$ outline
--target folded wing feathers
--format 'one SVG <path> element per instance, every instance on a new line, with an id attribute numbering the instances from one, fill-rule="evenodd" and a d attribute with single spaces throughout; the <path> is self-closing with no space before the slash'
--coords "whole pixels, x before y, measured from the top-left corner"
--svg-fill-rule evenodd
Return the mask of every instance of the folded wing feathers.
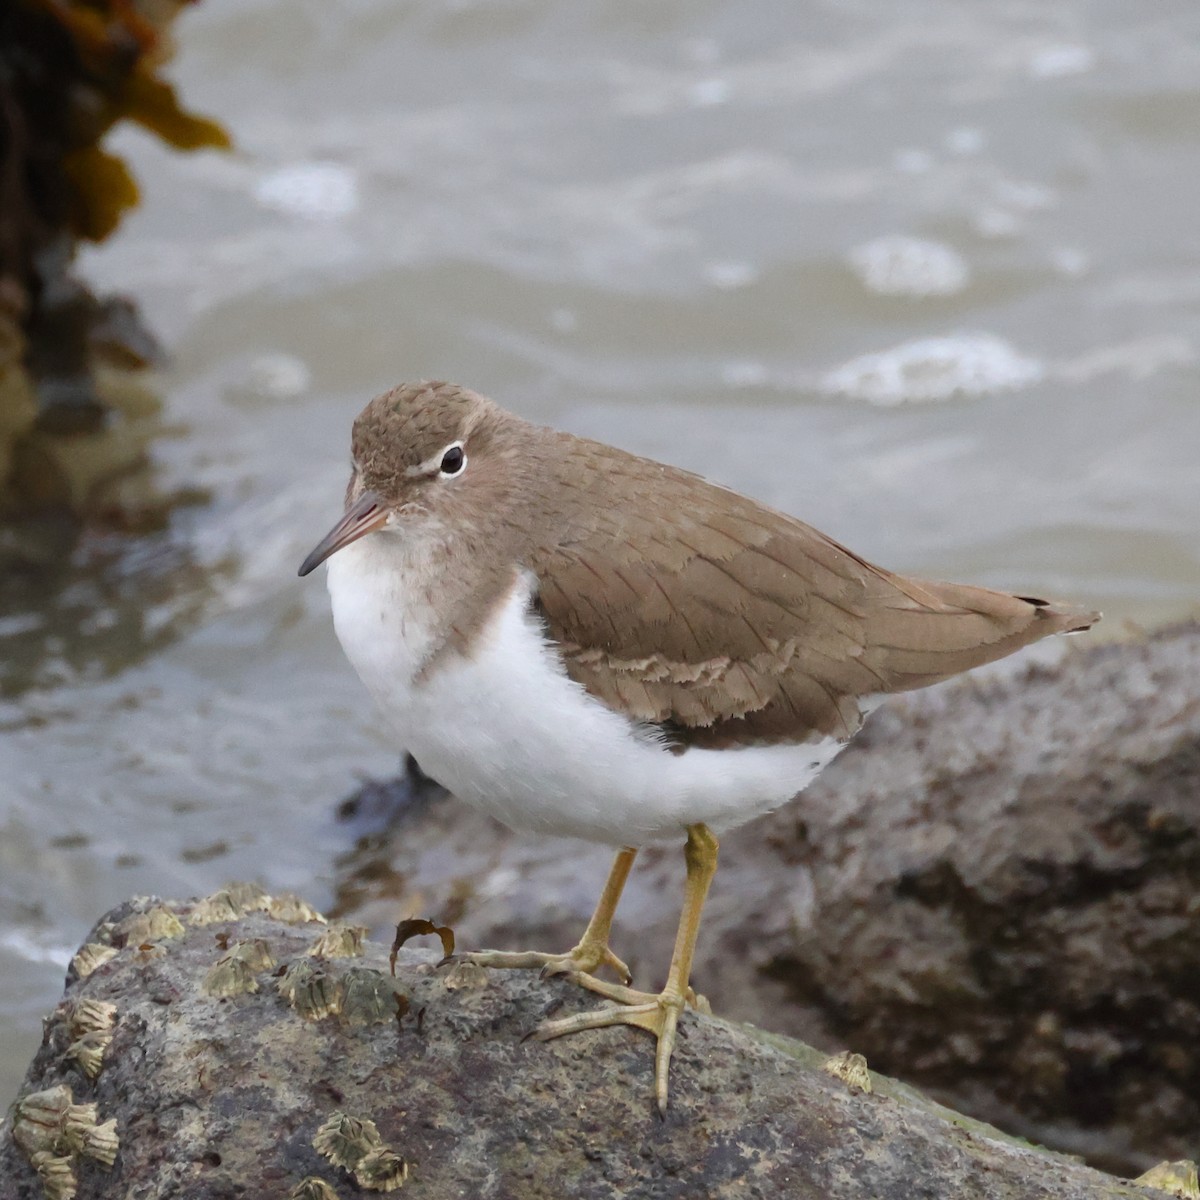
<path id="1" fill-rule="evenodd" d="M 688 742 L 717 745 L 766 740 L 797 740 L 821 734 L 849 737 L 861 722 L 859 697 L 921 687 L 990 661 L 1050 634 L 1089 627 L 1097 614 L 974 587 L 906 579 L 874 566 L 807 525 L 678 472 L 679 503 L 671 508 L 604 514 L 535 554 L 532 565 L 540 580 L 539 606 L 570 675 L 596 696 L 638 721 L 667 723 Z"/>

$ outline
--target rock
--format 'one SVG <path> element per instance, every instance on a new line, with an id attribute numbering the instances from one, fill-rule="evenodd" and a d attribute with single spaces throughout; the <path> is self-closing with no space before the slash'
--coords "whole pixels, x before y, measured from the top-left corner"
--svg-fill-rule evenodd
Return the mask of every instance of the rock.
<path id="1" fill-rule="evenodd" d="M 895 698 L 874 716 L 865 731 L 797 802 L 725 838 L 692 977 L 718 1014 L 791 1034 L 833 1051 L 849 1045 L 877 1067 L 917 1083 L 965 1112 L 1128 1174 L 1195 1153 L 1200 1116 L 1200 923 L 1200 625 L 1189 623 L 1121 643 L 1082 646 L 1061 661 Z M 373 925 L 414 912 L 452 922 L 462 946 L 562 950 L 576 941 L 605 876 L 609 855 L 603 849 L 515 835 L 456 802 L 417 805 L 388 842 L 375 838 L 347 863 L 339 908 Z M 643 987 L 660 986 L 669 960 L 682 886 L 682 853 L 656 848 L 640 855 L 617 916 L 613 945 Z"/>
<path id="2" fill-rule="evenodd" d="M 688 1012 L 672 1070 L 673 1104 L 665 1121 L 655 1116 L 651 1099 L 653 1043 L 636 1031 L 608 1029 L 546 1044 L 522 1039 L 547 1013 L 571 1013 L 595 1000 L 569 983 L 520 972 L 488 972 L 481 985 L 450 987 L 434 953 L 402 949 L 394 980 L 381 946 L 328 937 L 315 921 L 280 922 L 256 906 L 226 920 L 210 921 L 214 907 L 142 900 L 108 914 L 87 939 L 118 951 L 81 978 L 74 970 L 0 1138 L 0 1200 L 28 1200 L 45 1195 L 104 1197 L 344 1196 L 406 1187 L 421 1197 L 610 1198 L 736 1197 L 878 1200 L 911 1196 L 1089 1198 L 1147 1197 L 1151 1193 L 958 1116 L 877 1074 L 863 1090 L 861 1065 L 854 1063 L 855 1087 L 819 1068 L 822 1056 L 795 1042 Z M 68 1052 L 82 1030 L 111 1033 L 94 1078 Z M 213 990 L 206 982 L 231 957 L 243 967 L 238 988 Z M 306 1003 L 318 990 L 325 1002 L 317 1009 Z"/>
<path id="3" fill-rule="evenodd" d="M 171 85 L 157 74 L 172 52 L 170 29 L 181 6 L 175 2 L 131 7 L 125 0 L 95 0 L 82 14 L 73 6 L 23 2 L 0 5 L 0 103 L 5 131 L 0 143 L 0 210 L 5 216 L 0 242 L 0 512 L 7 516 L 60 508 L 95 523 L 97 516 L 122 526 L 146 524 L 146 511 L 164 508 L 148 477 L 135 479 L 158 423 L 142 421 L 148 391 L 135 372 L 162 359 L 160 350 L 130 301 L 122 297 L 96 298 L 71 270 L 80 242 L 103 240 L 138 201 L 138 188 L 123 161 L 101 144 L 114 125 L 132 120 L 179 150 L 231 146 L 227 133 L 216 123 L 183 110 Z"/>

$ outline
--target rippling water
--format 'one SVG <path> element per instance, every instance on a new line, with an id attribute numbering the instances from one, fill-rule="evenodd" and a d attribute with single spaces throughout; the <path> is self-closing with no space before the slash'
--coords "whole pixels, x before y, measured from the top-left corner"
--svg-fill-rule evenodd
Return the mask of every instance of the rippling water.
<path id="1" fill-rule="evenodd" d="M 1106 609 L 1109 631 L 1193 612 L 1200 583 L 1200 232 L 1200 13 L 1193 2 L 918 0 L 703 5 L 442 0 L 208 0 L 183 20 L 176 73 L 190 102 L 227 122 L 240 143 L 235 156 L 174 157 L 133 132 L 113 139 L 142 176 L 147 201 L 113 241 L 80 264 L 93 284 L 134 292 L 175 357 L 163 384 L 174 435 L 158 446 L 163 484 L 206 488 L 212 497 L 133 552 L 95 538 L 0 621 L 4 668 L 0 731 L 0 1100 L 13 1093 L 73 946 L 104 908 L 135 891 L 186 895 L 243 876 L 324 899 L 333 856 L 346 842 L 330 813 L 360 772 L 390 771 L 396 754 L 334 644 L 320 581 L 295 579 L 295 565 L 340 508 L 349 420 L 368 396 L 406 377 L 446 377 L 478 387 L 526 415 L 680 462 L 800 515 L 896 569 L 1068 596 Z"/>

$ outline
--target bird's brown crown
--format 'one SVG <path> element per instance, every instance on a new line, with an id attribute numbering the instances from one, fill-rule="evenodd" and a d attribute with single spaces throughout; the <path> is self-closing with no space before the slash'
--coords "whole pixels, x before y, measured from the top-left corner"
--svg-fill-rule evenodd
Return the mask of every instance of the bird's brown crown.
<path id="1" fill-rule="evenodd" d="M 440 381 L 403 384 L 373 399 L 355 419 L 352 436 L 352 454 L 365 483 L 384 495 L 402 493 L 414 470 L 456 442 L 465 443 L 499 411 L 488 399 L 466 388 Z"/>

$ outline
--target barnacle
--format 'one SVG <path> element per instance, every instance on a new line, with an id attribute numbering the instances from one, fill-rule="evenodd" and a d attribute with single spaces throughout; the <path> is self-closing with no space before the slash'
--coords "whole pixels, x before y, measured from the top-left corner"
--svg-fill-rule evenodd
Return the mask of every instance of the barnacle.
<path id="1" fill-rule="evenodd" d="M 271 898 L 259 884 L 245 882 L 231 882 L 223 890 L 244 912 L 261 911 L 268 911 L 271 903 Z"/>
<path id="2" fill-rule="evenodd" d="M 443 986 L 448 990 L 469 990 L 487 987 L 489 983 L 488 974 L 484 967 L 466 960 L 454 962 L 442 977 Z"/>
<path id="3" fill-rule="evenodd" d="M 382 1142 L 378 1129 L 373 1121 L 367 1118 L 356 1118 L 340 1110 L 335 1112 L 317 1129 L 312 1142 L 314 1148 L 336 1166 L 354 1170 L 370 1152 L 382 1147 Z"/>
<path id="4" fill-rule="evenodd" d="M 1134 1184 L 1157 1189 L 1184 1200 L 1200 1200 L 1200 1186 L 1197 1164 L 1190 1160 L 1162 1161 L 1135 1179 Z"/>
<path id="5" fill-rule="evenodd" d="M 245 914 L 245 909 L 229 890 L 222 889 L 197 901 L 188 917 L 189 924 L 197 926 L 236 920 Z"/>
<path id="6" fill-rule="evenodd" d="M 119 1140 L 116 1130 L 116 1120 L 114 1118 L 96 1125 L 87 1131 L 82 1149 L 83 1154 L 94 1159 L 107 1167 L 112 1167 L 119 1147 Z"/>
<path id="7" fill-rule="evenodd" d="M 42 1184 L 46 1200 L 72 1200 L 76 1196 L 78 1183 L 73 1168 L 73 1161 L 71 1157 L 55 1155 L 47 1151 L 38 1151 L 30 1156 L 30 1162 L 34 1167 Z"/>
<path id="8" fill-rule="evenodd" d="M 171 910 L 163 906 L 155 906 L 144 912 L 131 914 L 116 925 L 114 933 L 123 937 L 126 945 L 138 945 L 142 943 L 181 936 L 185 931 L 184 925 Z"/>
<path id="9" fill-rule="evenodd" d="M 339 979 L 316 967 L 308 960 L 300 959 L 291 963 L 277 982 L 277 991 L 301 1016 L 311 1020 L 317 1020 L 340 1011 L 343 1003 L 343 987 Z"/>
<path id="10" fill-rule="evenodd" d="M 255 939 L 235 943 L 210 969 L 201 986 L 207 994 L 217 997 L 226 997 L 249 992 L 257 992 L 259 987 L 255 975 L 274 966 L 275 961 L 265 940 Z"/>
<path id="11" fill-rule="evenodd" d="M 326 918 L 305 901 L 293 894 L 287 893 L 270 899 L 268 914 L 274 919 L 290 924 L 312 923 L 313 922 L 326 923 Z"/>
<path id="12" fill-rule="evenodd" d="M 310 1176 L 303 1180 L 289 1193 L 289 1200 L 338 1200 L 338 1193 L 327 1181 L 316 1176 Z"/>
<path id="13" fill-rule="evenodd" d="M 366 927 L 335 923 L 324 930 L 307 952 L 312 956 L 320 958 L 336 958 L 361 956 L 363 952 L 363 941 L 367 933 Z"/>
<path id="14" fill-rule="evenodd" d="M 846 1051 L 829 1058 L 821 1064 L 821 1069 L 828 1074 L 842 1080 L 853 1089 L 866 1093 L 871 1093 L 873 1088 L 866 1060 L 862 1054 Z"/>
<path id="15" fill-rule="evenodd" d="M 348 970 L 342 980 L 343 996 L 340 1012 L 343 1020 L 348 1025 L 369 1025 L 396 1018 L 402 1007 L 407 1004 L 407 999 L 399 991 L 395 981 L 378 970 L 363 967 Z"/>
<path id="16" fill-rule="evenodd" d="M 63 1083 L 54 1087 L 26 1095 L 15 1103 L 13 1113 L 12 1136 L 19 1147 L 29 1156 L 42 1151 L 54 1152 L 62 1137 L 64 1116 L 73 1103 L 72 1089 Z"/>
<path id="17" fill-rule="evenodd" d="M 79 1037 L 92 1032 L 106 1031 L 110 1032 L 114 1027 L 118 1010 L 115 1004 L 92 998 L 84 998 L 75 1003 L 70 1011 L 69 1028 L 73 1036 Z"/>
<path id="18" fill-rule="evenodd" d="M 112 947 L 96 943 L 86 943 L 74 956 L 71 961 L 71 968 L 79 978 L 84 978 L 90 975 L 99 967 L 116 956 L 118 951 Z"/>
<path id="19" fill-rule="evenodd" d="M 91 1157 L 106 1167 L 112 1167 L 119 1147 L 115 1118 L 99 1124 L 96 1103 L 74 1104 L 71 1088 L 65 1084 L 21 1097 L 13 1107 L 12 1137 L 37 1171 L 47 1197 L 68 1200 L 75 1195 L 74 1159 L 81 1154 Z"/>
<path id="20" fill-rule="evenodd" d="M 112 1032 L 107 1030 L 92 1030 L 71 1041 L 66 1051 L 66 1057 L 76 1061 L 85 1075 L 90 1080 L 95 1080 L 102 1070 L 104 1054 L 112 1040 Z"/>
<path id="21" fill-rule="evenodd" d="M 403 1185 L 408 1176 L 409 1170 L 407 1162 L 404 1158 L 385 1146 L 379 1146 L 365 1155 L 354 1170 L 354 1178 L 363 1188 L 385 1192 L 395 1190 Z"/>

